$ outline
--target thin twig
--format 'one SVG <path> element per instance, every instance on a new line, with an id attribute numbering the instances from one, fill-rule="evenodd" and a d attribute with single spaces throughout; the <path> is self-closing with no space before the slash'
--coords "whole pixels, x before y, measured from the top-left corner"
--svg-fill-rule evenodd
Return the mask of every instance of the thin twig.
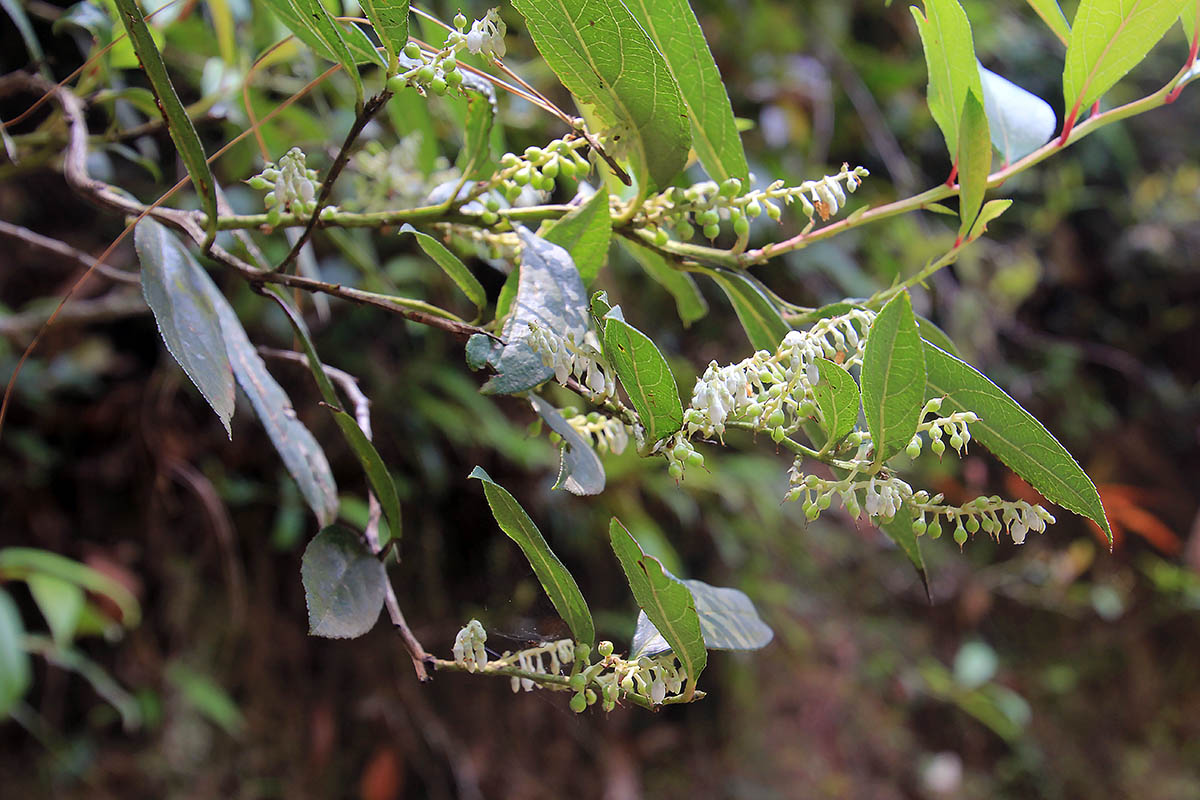
<path id="1" fill-rule="evenodd" d="M 0 235 L 4 235 L 34 247 L 68 258 L 87 268 L 94 268 L 96 272 L 111 280 L 134 285 L 140 285 L 140 278 L 136 273 L 124 271 L 106 264 L 100 264 L 88 254 L 74 248 L 62 241 L 41 235 L 23 227 L 0 220 Z"/>

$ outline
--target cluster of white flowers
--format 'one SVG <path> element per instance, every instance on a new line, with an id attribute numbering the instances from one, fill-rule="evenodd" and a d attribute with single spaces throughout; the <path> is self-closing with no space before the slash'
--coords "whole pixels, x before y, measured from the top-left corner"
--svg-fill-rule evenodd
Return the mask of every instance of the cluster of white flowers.
<path id="1" fill-rule="evenodd" d="M 472 619 L 467 625 L 460 630 L 456 637 L 452 652 L 454 660 L 472 673 L 484 669 L 488 663 L 488 658 L 485 646 L 487 634 L 481 623 L 476 619 Z"/>
<path id="2" fill-rule="evenodd" d="M 612 672 L 612 677 L 623 691 L 639 694 L 647 698 L 655 705 L 660 705 L 667 696 L 680 694 L 687 679 L 686 670 L 678 664 L 672 653 L 654 658 L 641 657 L 635 661 L 621 661 Z"/>
<path id="3" fill-rule="evenodd" d="M 911 458 L 917 458 L 920 454 L 923 445 L 920 433 L 924 432 L 930 437 L 930 449 L 939 457 L 945 452 L 946 444 L 942 439 L 947 432 L 949 444 L 961 456 L 971 439 L 969 424 L 978 422 L 979 418 L 974 412 L 966 411 L 952 413 L 946 416 L 936 416 L 942 405 L 942 398 L 932 398 L 925 405 L 921 414 L 922 422 L 918 425 L 917 432 L 906 448 L 906 454 Z M 935 415 L 933 419 L 924 419 L 930 415 Z"/>
<path id="4" fill-rule="evenodd" d="M 872 311 L 853 309 L 843 314 L 821 320 L 806 331 L 793 330 L 788 333 L 774 354 L 764 350 L 738 363 L 722 366 L 713 361 L 695 384 L 690 404 L 684 415 L 688 436 L 700 431 L 704 436 L 723 435 L 727 419 L 749 422 L 758 430 L 770 429 L 775 440 L 779 441 L 798 425 L 798 420 L 818 413 L 811 388 L 821 380 L 817 358 L 826 358 L 847 368 L 861 363 L 866 338 L 875 315 Z"/>
<path id="5" fill-rule="evenodd" d="M 468 50 L 473 54 L 480 54 L 489 59 L 500 59 L 505 56 L 506 50 L 504 39 L 506 32 L 506 25 L 500 17 L 498 8 L 493 8 L 488 10 L 483 18 L 474 21 L 465 39 Z"/>
<path id="6" fill-rule="evenodd" d="M 569 665 L 575 660 L 575 643 L 569 639 L 563 639 L 513 653 L 504 653 L 499 660 L 493 663 L 497 666 L 514 666 L 526 672 L 531 673 L 557 676 L 561 674 L 563 665 Z M 511 680 L 512 692 L 530 691 L 538 685 L 532 678 L 513 676 Z M 549 665 L 545 662 L 548 656 Z"/>
<path id="7" fill-rule="evenodd" d="M 615 377 L 605 371 L 600 362 L 603 357 L 598 339 L 591 330 L 587 331 L 582 342 L 576 342 L 573 333 L 569 332 L 565 338 L 550 330 L 530 321 L 529 326 L 530 332 L 525 341 L 534 352 L 539 354 L 544 365 L 554 369 L 556 381 L 564 385 L 572 375 L 596 398 L 610 397 L 616 390 Z"/>
<path id="8" fill-rule="evenodd" d="M 299 215 L 312 214 L 316 207 L 316 194 L 319 187 L 319 179 L 315 170 L 306 167 L 306 154 L 298 147 L 292 147 L 276 164 L 268 163 L 262 172 L 246 181 L 250 187 L 258 190 L 271 189 L 264 197 L 264 203 L 268 210 L 268 222 L 272 225 L 277 225 L 282 215 L 291 212 Z M 330 206 L 323 209 L 323 217 L 335 213 L 337 208 Z"/>
<path id="9" fill-rule="evenodd" d="M 597 412 L 591 412 L 585 415 L 579 414 L 567 419 L 568 424 L 584 437 L 594 441 L 594 446 L 600 453 L 611 452 L 616 455 L 620 455 L 629 443 L 628 427 L 619 419 L 611 418 Z"/>
<path id="10" fill-rule="evenodd" d="M 869 174 L 865 168 L 859 167 L 851 169 L 844 163 L 842 169 L 837 175 L 825 176 L 818 180 L 802 182 L 797 188 L 799 192 L 797 196 L 806 215 L 811 218 L 814 211 L 819 214 L 822 220 L 827 220 L 841 209 L 847 201 L 846 192 L 854 193 L 862 182 L 862 178 Z M 793 195 L 789 194 L 785 198 L 785 202 L 791 202 Z M 811 196 L 811 202 L 802 193 L 807 191 Z"/>

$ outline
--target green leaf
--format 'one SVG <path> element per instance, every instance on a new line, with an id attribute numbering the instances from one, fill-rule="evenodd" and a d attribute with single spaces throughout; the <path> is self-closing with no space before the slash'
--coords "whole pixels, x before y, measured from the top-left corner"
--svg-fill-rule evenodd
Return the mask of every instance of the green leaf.
<path id="1" fill-rule="evenodd" d="M 637 603 L 666 641 L 685 670 L 688 680 L 686 698 L 690 700 L 694 694 L 698 679 L 707 664 L 707 651 L 694 596 L 687 586 L 666 571 L 658 560 L 645 554 L 638 543 L 617 518 L 613 517 L 610 523 L 610 543 L 622 567 Z"/>
<path id="2" fill-rule="evenodd" d="M 813 388 L 816 401 L 821 413 L 822 424 L 828 436 L 826 450 L 846 436 L 854 427 L 858 419 L 861 401 L 859 388 L 853 378 L 844 368 L 833 362 L 823 358 L 817 358 L 819 381 Z"/>
<path id="3" fill-rule="evenodd" d="M 683 425 L 683 413 L 677 385 L 667 362 L 651 339 L 622 320 L 611 318 L 605 323 L 603 349 L 606 357 L 614 367 L 626 392 L 646 429 L 646 441 L 656 442 L 678 431 Z"/>
<path id="4" fill-rule="evenodd" d="M 765 294 L 748 277 L 738 273 L 714 272 L 711 275 L 728 297 L 751 344 L 757 350 L 774 351 L 791 328 Z"/>
<path id="5" fill-rule="evenodd" d="M 891 519 L 879 525 L 879 529 L 893 541 L 906 555 L 914 567 L 922 583 L 927 599 L 931 599 L 927 569 L 920 546 L 919 540 L 912 528 L 912 524 L 915 518 L 912 513 L 899 513 Z"/>
<path id="6" fill-rule="evenodd" d="M 595 495 L 603 491 L 606 481 L 603 465 L 589 442 L 571 426 L 556 408 L 539 396 L 533 395 L 529 398 L 535 411 L 552 430 L 563 438 L 564 442 L 560 452 L 560 466 L 558 478 L 553 488 L 565 488 L 575 495 Z"/>
<path id="7" fill-rule="evenodd" d="M 910 7 L 921 37 L 929 76 L 927 99 L 930 112 L 943 134 L 949 153 L 955 157 L 959 152 L 959 127 L 967 95 L 972 92 L 981 97 L 982 91 L 974 49 L 970 23 L 958 0 L 926 0 L 924 16 L 916 7 Z"/>
<path id="8" fill-rule="evenodd" d="M 477 466 L 468 477 L 482 481 L 488 503 L 499 526 L 522 550 L 555 608 L 570 628 L 576 641 L 594 645 L 595 629 L 590 611 L 573 577 L 551 549 L 541 533 L 525 511 L 510 493 L 494 481 L 483 468 Z"/>
<path id="9" fill-rule="evenodd" d="M 475 333 L 470 336 L 465 346 L 465 359 L 469 368 L 473 370 L 478 370 L 486 366 L 497 362 L 503 346 L 493 338 L 483 333 Z"/>
<path id="10" fill-rule="evenodd" d="M 61 645 L 69 645 L 74 636 L 85 601 L 85 594 L 80 586 L 57 576 L 40 573 L 32 573 L 25 579 L 33 597 L 48 625 L 55 642 Z"/>
<path id="11" fill-rule="evenodd" d="M 201 202 L 201 206 L 207 217 L 207 227 L 209 238 L 215 237 L 217 217 L 216 185 L 205 156 L 205 152 L 196 130 L 168 75 L 164 62 L 135 0 L 114 0 L 133 47 L 158 101 L 160 110 L 169 133 L 187 170 Z"/>
<path id="12" fill-rule="evenodd" d="M 352 81 L 355 89 L 356 108 L 361 109 L 364 103 L 364 88 L 361 76 L 358 71 L 355 58 L 348 47 L 341 27 L 337 24 L 320 0 L 288 0 L 306 28 L 315 35 L 333 56 L 333 60 L 340 63 Z"/>
<path id="13" fill-rule="evenodd" d="M 999 199 L 986 202 L 971 228 L 966 241 L 973 241 L 986 232 L 987 225 L 1005 212 L 1012 204 L 1012 199 Z"/>
<path id="14" fill-rule="evenodd" d="M 523 244 L 518 285 L 513 312 L 504 326 L 502 337 L 506 343 L 496 365 L 498 374 L 480 389 L 485 394 L 509 394 L 527 390 L 545 381 L 554 374 L 553 368 L 544 365 L 540 354 L 533 351 L 528 344 L 531 322 L 564 338 L 570 333 L 576 342 L 581 343 L 588 329 L 587 295 L 580 275 L 567 251 L 533 234 L 523 226 L 517 224 L 516 230 Z"/>
<path id="15" fill-rule="evenodd" d="M 980 96 L 969 92 L 964 103 L 960 126 L 958 158 L 960 191 L 960 218 L 959 240 L 963 239 L 978 215 L 986 192 L 992 157 L 992 151 L 987 118 Z"/>
<path id="16" fill-rule="evenodd" d="M 623 3 L 610 0 L 514 0 L 513 5 L 525 18 L 536 48 L 564 85 L 581 102 L 592 107 L 615 147 L 630 153 L 642 188 L 667 185 L 685 166 L 691 142 L 687 112 L 678 87 L 661 53 Z"/>
<path id="17" fill-rule="evenodd" d="M 344 437 L 359 461 L 387 520 L 391 539 L 399 539 L 402 531 L 402 521 L 400 501 L 393 479 L 380 455 L 355 418 L 341 408 L 340 400 L 316 350 L 309 331 L 302 317 L 285 298 L 281 289 L 275 288 L 270 294 L 287 316 L 306 354 L 309 366 L 324 401 L 342 432 Z"/>
<path id="18" fill-rule="evenodd" d="M 90 592 L 106 597 L 116 605 L 121 615 L 121 620 L 124 625 L 131 628 L 139 624 L 141 617 L 140 607 L 136 599 L 125 586 L 107 575 L 76 561 L 46 550 L 22 547 L 0 548 L 0 580 L 24 580 L 28 582 L 31 577 L 41 575 L 59 579 L 78 586 Z"/>
<path id="19" fill-rule="evenodd" d="M 918 326 L 922 339 L 939 347 L 957 357 L 959 353 L 957 346 L 943 330 L 927 318 L 917 315 L 916 317 Z M 992 203 L 999 203 L 1007 201 L 990 201 L 988 205 Z"/>
<path id="20" fill-rule="evenodd" d="M 464 145 L 458 156 L 457 165 L 465 178 L 470 181 L 479 181 L 487 179 L 495 172 L 497 165 L 491 150 L 491 140 L 497 109 L 495 90 L 490 82 L 480 81 L 478 86 L 475 82 L 463 83 L 466 107 L 464 130 Z"/>
<path id="21" fill-rule="evenodd" d="M 564 248 L 571 256 L 585 284 L 590 284 L 596 277 L 606 261 L 612 234 L 612 226 L 609 205 L 609 194 L 605 191 L 597 191 L 584 203 L 566 214 L 544 230 L 541 235 L 546 241 Z"/>
<path id="22" fill-rule="evenodd" d="M 920 335 L 907 292 L 901 292 L 886 305 L 872 324 L 865 349 L 861 375 L 863 409 L 875 449 L 875 463 L 881 464 L 909 443 L 916 431 L 925 392 L 925 359 Z"/>
<path id="23" fill-rule="evenodd" d="M 373 555 L 358 535 L 342 526 L 332 525 L 323 529 L 310 541 L 302 557 L 301 570 L 309 621 L 309 634 L 329 638 L 355 638 L 365 634 L 375 625 L 384 604 L 387 578 L 383 564 Z"/>
<path id="24" fill-rule="evenodd" d="M 732 650 L 747 651 L 761 649 L 773 639 L 774 633 L 761 619 L 749 598 L 737 589 L 713 586 L 698 580 L 681 581 L 692 593 L 705 645 L 708 650 Z M 643 610 L 639 614 L 630 648 L 629 660 L 635 660 L 642 656 L 653 657 L 672 650 L 671 646 L 650 620 Z"/>
<path id="25" fill-rule="evenodd" d="M 626 0 L 627 6 L 662 54 L 681 93 L 691 123 L 692 145 L 700 162 L 717 183 L 734 176 L 748 186 L 748 166 L 728 95 L 697 18 L 686 0 Z"/>
<path id="26" fill-rule="evenodd" d="M 362 0 L 361 5 L 387 53 L 388 75 L 395 74 L 398 65 L 397 55 L 406 45 L 408 41 L 409 19 L 409 0 Z"/>
<path id="27" fill-rule="evenodd" d="M 154 315 L 161 336 L 168 350 L 219 417 L 227 433 L 231 437 L 230 421 L 235 411 L 234 376 L 222 334 L 220 321 L 209 292 L 211 281 L 180 239 L 158 222 L 146 216 L 135 226 L 135 247 L 140 263 L 143 294 Z"/>
<path id="28" fill-rule="evenodd" d="M 456 284 L 476 307 L 480 314 L 487 303 L 486 292 L 478 280 L 458 257 L 435 238 L 414 228 L 411 224 L 406 223 L 400 228 L 400 233 L 411 233 L 421 248 Z"/>
<path id="29" fill-rule="evenodd" d="M 675 268 L 659 251 L 651 249 L 622 236 L 619 240 L 623 248 L 630 253 L 650 278 L 665 288 L 673 296 L 677 312 L 685 328 L 706 315 L 708 311 L 708 304 L 691 275 L 684 270 Z"/>
<path id="30" fill-rule="evenodd" d="M 1002 156 L 1005 165 L 1011 164 L 1038 149 L 1052 138 L 1057 126 L 1055 113 L 1048 103 L 1039 97 L 980 65 L 980 70 L 983 98 L 992 143 Z"/>
<path id="31" fill-rule="evenodd" d="M 971 425 L 972 439 L 986 448 L 1051 502 L 1096 522 L 1111 540 L 1111 530 L 1099 495 L 1092 481 L 1069 453 L 1040 422 L 985 376 L 968 364 L 927 342 L 924 345 L 927 376 L 926 398 L 943 397 L 942 413 L 947 414 L 959 411 L 972 411 L 982 419 Z"/>
<path id="32" fill-rule="evenodd" d="M 313 26 L 307 24 L 304 16 L 294 5 L 291 0 L 265 0 L 266 4 L 284 24 L 292 34 L 316 54 L 326 60 L 336 62 L 341 61 Z M 343 40 L 353 57 L 356 63 L 372 63 L 385 68 L 387 64 L 367 35 L 358 26 L 351 22 L 339 22 L 335 20 Z"/>
<path id="33" fill-rule="evenodd" d="M 0 719 L 6 717 L 12 708 L 24 695 L 31 684 L 32 674 L 29 655 L 23 647 L 24 626 L 16 604 L 8 593 L 0 588 Z"/>
<path id="34" fill-rule="evenodd" d="M 1080 110 L 1089 107 L 1139 63 L 1174 23 L 1189 0 L 1081 0 L 1074 18 L 1066 54 L 1063 76 L 1064 97 L 1069 119 L 1073 123 Z"/>
<path id="35" fill-rule="evenodd" d="M 231 736 L 238 735 L 244 724 L 244 718 L 236 703 L 225 689 L 208 676 L 192 669 L 178 662 L 173 662 L 166 668 L 166 676 L 169 682 L 177 688 L 183 700 L 197 712 Z"/>
<path id="36" fill-rule="evenodd" d="M 1058 0 L 1026 0 L 1038 15 L 1062 42 L 1064 45 L 1068 44 L 1071 33 L 1070 27 L 1061 9 Z"/>

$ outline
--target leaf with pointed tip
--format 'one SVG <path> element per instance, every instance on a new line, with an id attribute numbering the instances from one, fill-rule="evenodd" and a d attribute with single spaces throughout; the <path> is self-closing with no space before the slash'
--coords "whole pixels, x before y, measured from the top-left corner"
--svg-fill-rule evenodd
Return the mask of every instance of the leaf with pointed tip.
<path id="1" fill-rule="evenodd" d="M 541 235 L 546 241 L 564 248 L 571 256 L 585 284 L 590 284 L 596 277 L 606 261 L 612 233 L 612 227 L 608 192 L 598 190 L 583 204 L 567 213 L 545 229 Z"/>
<path id="2" fill-rule="evenodd" d="M 220 321 L 209 292 L 211 281 L 180 239 L 159 222 L 146 216 L 135 227 L 135 247 L 140 263 L 143 294 L 154 315 L 161 336 L 168 350 L 219 417 L 227 433 L 231 437 L 230 421 L 235 411 L 234 376 L 222 334 Z"/>
<path id="3" fill-rule="evenodd" d="M 715 272 L 710 275 L 727 295 L 754 349 L 774 351 L 791 328 L 765 294 L 748 277 L 733 273 Z"/>
<path id="4" fill-rule="evenodd" d="M 464 145 L 458 157 L 457 164 L 463 176 L 470 181 L 484 181 L 496 171 L 497 163 L 493 156 L 491 146 L 492 134 L 497 111 L 495 88 L 488 82 L 463 81 L 466 106 L 464 133 Z"/>
<path id="5" fill-rule="evenodd" d="M 854 427 L 858 419 L 861 403 L 860 391 L 852 376 L 838 364 L 823 358 L 816 359 L 819 377 L 819 382 L 812 387 L 821 416 L 821 422 L 828 436 L 826 449 L 846 436 Z"/>
<path id="6" fill-rule="evenodd" d="M 1002 156 L 1005 165 L 1015 162 L 1038 149 L 1052 138 L 1057 127 L 1057 119 L 1053 110 L 1048 103 L 1036 95 L 980 65 L 983 99 L 992 143 Z"/>
<path id="7" fill-rule="evenodd" d="M 662 54 L 681 93 L 691 123 L 692 145 L 700 162 L 713 180 L 719 182 L 735 176 L 746 185 L 748 181 L 748 168 L 743 146 L 737 129 L 728 95 L 696 16 L 686 0 L 626 0 L 627 6 Z"/>
<path id="8" fill-rule="evenodd" d="M 766 646 L 774 637 L 773 631 L 761 619 L 749 598 L 740 590 L 724 587 L 715 587 L 698 580 L 681 581 L 692 593 L 706 649 L 745 651 L 756 650 Z M 643 610 L 639 614 L 630 648 L 629 660 L 635 660 L 642 656 L 653 657 L 672 650 L 671 646 L 654 625 Z"/>
<path id="9" fill-rule="evenodd" d="M 564 442 L 561 452 L 559 475 L 554 488 L 562 487 L 577 495 L 596 495 L 603 491 L 606 481 L 603 465 L 588 441 L 571 426 L 555 407 L 537 395 L 532 395 L 530 399 L 535 411 L 553 431 L 561 436 Z"/>
<path id="10" fill-rule="evenodd" d="M 922 342 L 907 292 L 900 292 L 880 311 L 871 327 L 865 350 L 860 379 L 864 412 L 875 450 L 875 462 L 881 464 L 909 443 L 916 431 L 925 392 L 925 361 Z"/>
<path id="11" fill-rule="evenodd" d="M 414 228 L 411 224 L 406 223 L 400 229 L 400 233 L 411 233 L 422 250 L 449 276 L 481 313 L 487 302 L 486 292 L 478 280 L 458 257 L 435 238 Z"/>
<path id="12" fill-rule="evenodd" d="M 707 651 L 694 596 L 687 586 L 666 571 L 658 560 L 645 554 L 635 539 L 617 518 L 613 517 L 610 523 L 610 543 L 622 567 L 637 603 L 666 641 L 686 672 L 688 684 L 685 696 L 689 700 L 693 697 L 698 679 L 707 663 Z"/>
<path id="13" fill-rule="evenodd" d="M 880 530 L 886 535 L 903 551 L 914 567 L 922 583 L 927 599 L 930 599 L 930 592 L 927 569 L 921 549 L 919 540 L 912 528 L 914 517 L 911 513 L 906 513 L 902 511 L 888 521 L 884 522 L 879 525 Z"/>
<path id="14" fill-rule="evenodd" d="M 925 15 L 914 6 L 910 8 L 920 33 L 928 71 L 927 103 L 931 114 L 943 134 L 949 152 L 953 158 L 959 151 L 959 127 L 966 98 L 969 93 L 982 94 L 970 23 L 958 0 L 925 0 Z"/>
<path id="15" fill-rule="evenodd" d="M 683 412 L 677 385 L 667 362 L 651 339 L 621 319 L 609 318 L 605 324 L 603 342 L 605 356 L 614 367 L 646 431 L 646 442 L 656 442 L 678 431 L 683 425 Z"/>
<path id="16" fill-rule="evenodd" d="M 397 68 L 397 55 L 408 43 L 409 15 L 409 0 L 361 0 L 362 7 L 386 51 L 389 75 L 394 74 Z"/>
<path id="17" fill-rule="evenodd" d="M 0 718 L 6 717 L 12 708 L 24 695 L 30 686 L 32 673 L 30 659 L 23 642 L 25 631 L 18 607 L 8 593 L 0 588 Z"/>
<path id="18" fill-rule="evenodd" d="M 476 466 L 469 476 L 481 481 L 492 513 L 502 530 L 519 545 L 555 608 L 571 630 L 576 641 L 593 645 L 595 636 L 594 623 L 589 609 L 573 577 L 551 549 L 541 533 L 525 511 L 510 493 L 494 481 L 483 468 Z"/>
<path id="19" fill-rule="evenodd" d="M 336 62 L 341 61 L 331 48 L 312 26 L 306 24 L 304 17 L 290 0 L 265 0 L 266 5 L 270 8 L 290 32 L 316 54 L 326 60 Z M 343 40 L 356 63 L 372 63 L 385 68 L 387 64 L 367 35 L 353 22 L 335 20 Z"/>
<path id="20" fill-rule="evenodd" d="M 517 225 L 516 230 L 523 244 L 519 277 L 513 312 L 503 330 L 504 348 L 495 365 L 498 373 L 480 389 L 485 394 L 509 394 L 527 390 L 549 379 L 554 373 L 554 369 L 543 364 L 541 355 L 533 351 L 528 342 L 531 322 L 562 337 L 573 335 L 575 343 L 582 343 L 588 328 L 586 291 L 579 273 L 567 251 L 533 234 L 523 226 Z"/>
<path id="21" fill-rule="evenodd" d="M 981 418 L 971 425 L 972 440 L 985 447 L 1051 502 L 1094 521 L 1112 541 L 1112 535 L 1099 494 L 1091 480 L 1071 455 L 1043 425 L 1006 393 L 973 367 L 932 344 L 925 342 L 926 398 L 943 397 L 942 414 L 971 410 Z"/>
<path id="22" fill-rule="evenodd" d="M 355 89 L 356 106 L 362 108 L 364 101 L 364 86 L 356 64 L 356 59 L 347 45 L 343 31 L 337 24 L 330 13 L 319 0 L 289 0 L 307 28 L 316 35 L 341 65 L 351 79 Z"/>
<path id="23" fill-rule="evenodd" d="M 77 584 L 56 576 L 43 573 L 32 573 L 26 579 L 30 592 L 47 623 L 55 643 L 64 646 L 69 645 L 75 634 L 76 628 L 85 603 L 85 595 L 83 589 Z"/>
<path id="24" fill-rule="evenodd" d="M 659 251 L 651 249 L 622 236 L 619 241 L 624 249 L 630 253 L 650 278 L 665 288 L 673 297 L 678 315 L 685 328 L 706 315 L 708 311 L 708 304 L 691 275 L 682 269 L 676 269 Z"/>
<path id="25" fill-rule="evenodd" d="M 1032 8 L 1064 45 L 1068 44 L 1071 32 L 1070 27 L 1062 11 L 1058 0 L 1026 0 Z"/>
<path id="26" fill-rule="evenodd" d="M 384 603 L 387 578 L 383 564 L 373 555 L 359 536 L 342 526 L 332 525 L 321 530 L 309 543 L 302 558 L 301 573 L 309 619 L 309 634 L 329 638 L 356 638 L 368 632 L 377 620 Z"/>
<path id="27" fill-rule="evenodd" d="M 685 166 L 691 142 L 687 112 L 677 84 L 659 50 L 623 3 L 609 0 L 514 0 L 513 6 L 525 17 L 533 43 L 566 88 L 581 102 L 591 107 L 614 145 L 629 153 L 643 189 L 653 184 L 664 188 Z"/>
<path id="28" fill-rule="evenodd" d="M 999 199 L 986 202 L 972 226 L 967 238 L 968 241 L 973 241 L 986 232 L 988 224 L 1003 214 L 1012 204 L 1012 199 Z"/>
<path id="29" fill-rule="evenodd" d="M 973 93 L 969 93 L 964 104 L 960 126 L 958 156 L 960 192 L 960 215 L 961 221 L 958 235 L 960 240 L 968 233 L 978 214 L 985 196 L 992 158 L 992 150 L 987 117 L 980 98 Z"/>

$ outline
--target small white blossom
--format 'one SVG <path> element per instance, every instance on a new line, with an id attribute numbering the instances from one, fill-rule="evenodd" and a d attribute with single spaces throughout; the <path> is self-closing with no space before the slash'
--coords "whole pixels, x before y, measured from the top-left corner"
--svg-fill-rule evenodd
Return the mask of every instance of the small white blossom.
<path id="1" fill-rule="evenodd" d="M 475 20 L 466 36 L 466 43 L 469 51 L 473 54 L 481 54 L 490 59 L 495 58 L 504 58 L 506 51 L 504 37 L 506 30 L 506 25 L 500 17 L 496 7 L 488 10 L 483 19 Z"/>
<path id="2" fill-rule="evenodd" d="M 454 660 L 465 667 L 468 671 L 473 673 L 486 667 L 488 662 L 488 656 L 484 645 L 487 639 L 487 634 L 481 623 L 477 619 L 473 619 L 459 631 L 452 649 Z"/>

